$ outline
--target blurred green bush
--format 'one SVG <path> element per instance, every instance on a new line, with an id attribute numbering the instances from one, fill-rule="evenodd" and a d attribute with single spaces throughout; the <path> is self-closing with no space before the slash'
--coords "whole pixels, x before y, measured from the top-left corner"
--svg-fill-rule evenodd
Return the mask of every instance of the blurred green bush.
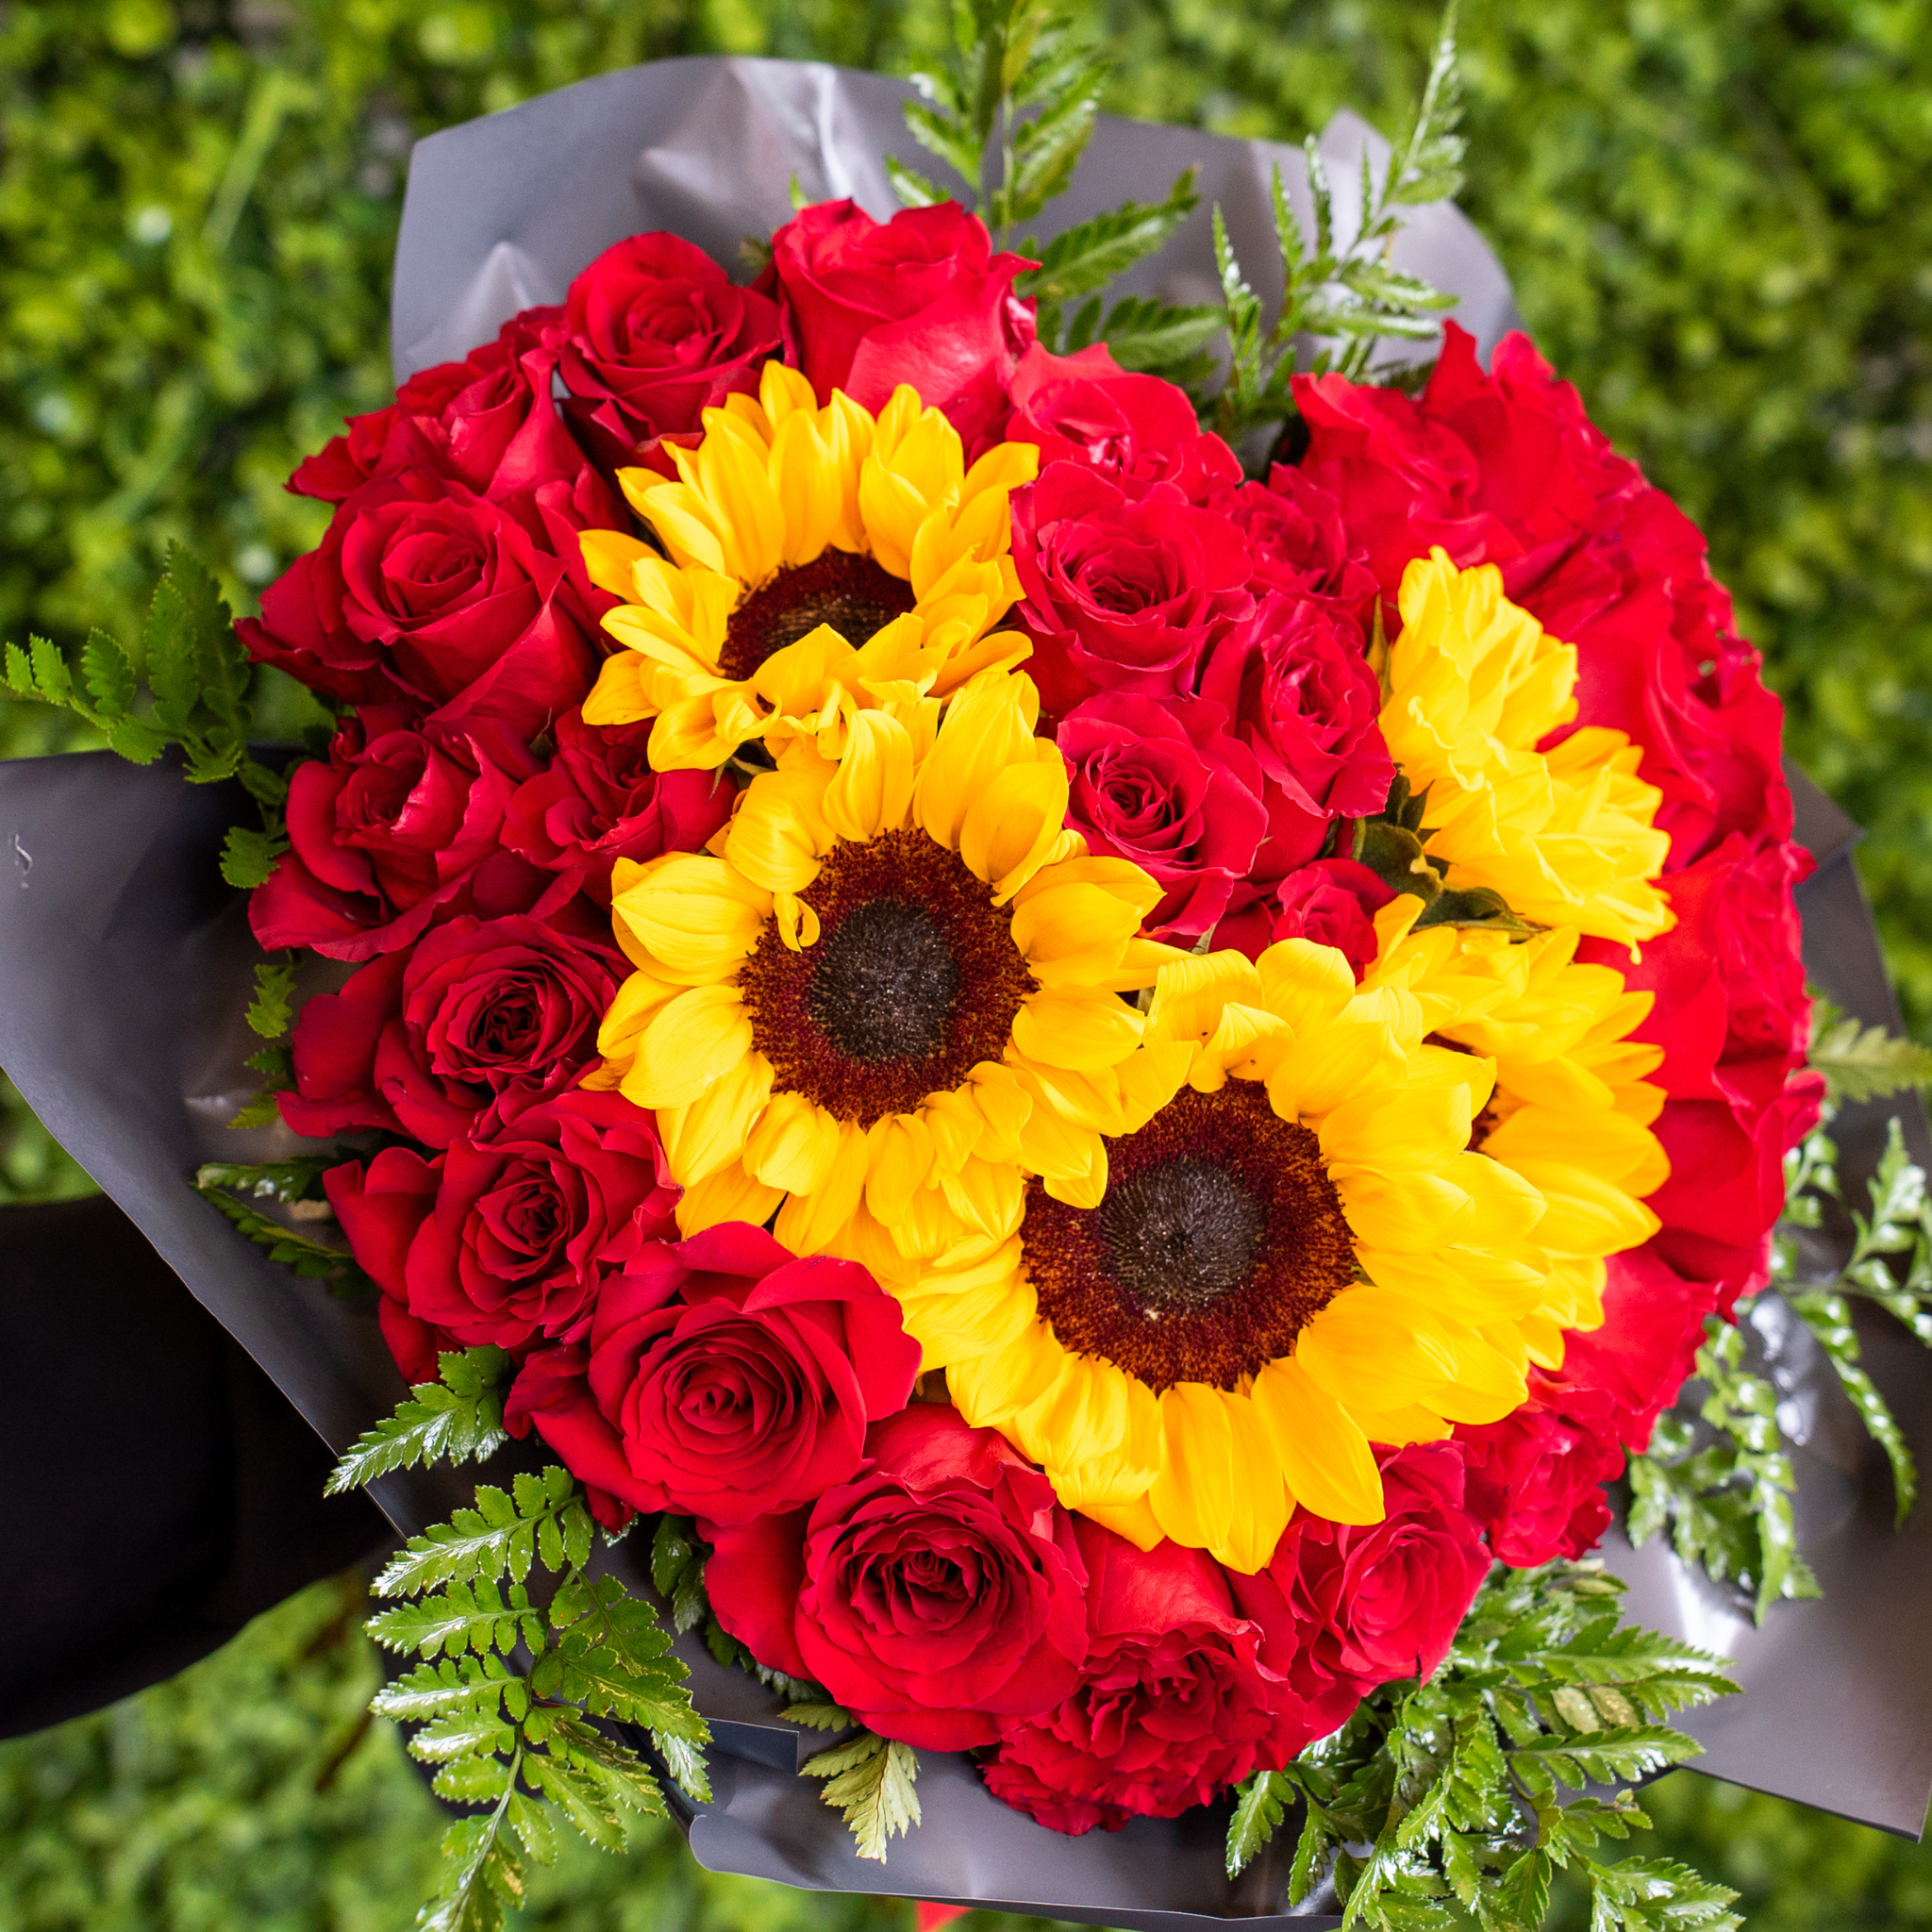
<path id="1" fill-rule="evenodd" d="M 1932 1027 L 1932 9 L 1918 0 L 1492 0 L 1465 9 L 1472 212 L 1502 255 L 1533 333 L 1609 432 L 1697 517 L 1789 708 L 1793 754 L 1871 829 L 1864 868 L 1912 1020 Z M 296 458 L 388 393 L 387 276 L 409 143 L 417 135 L 626 61 L 706 50 L 813 56 L 902 71 L 931 53 L 944 29 L 944 0 L 16 0 L 0 6 L 0 637 L 135 631 L 166 540 L 183 538 L 218 567 L 239 609 L 321 533 L 325 511 L 280 490 Z M 426 1865 L 434 1815 L 389 1734 L 379 1728 L 339 1762 L 375 1668 L 325 1586 L 275 1613 L 219 1657 L 136 1701 L 0 1753 L 0 1931 L 401 1926 Z M 1401 0 L 1074 0 L 1118 56 L 1111 106 L 1141 117 L 1294 140 L 1347 102 L 1393 133 L 1414 93 L 1436 9 Z M 1680 1774 L 1651 1794 L 1669 1850 L 1744 1889 L 1754 1927 L 1932 1926 L 1932 1860 L 1882 1836 Z M 530 1920 L 561 1927 L 905 1925 L 904 1908 L 824 1901 L 700 1875 L 669 1836 L 651 1835 L 628 1864 L 569 1866 L 540 1888 Z M 1 1091 L 0 1202 L 76 1192 L 89 1183 Z M 0 757 L 82 743 L 40 708 L 0 702 Z M 287 684 L 266 695 L 270 729 L 300 715 Z"/>

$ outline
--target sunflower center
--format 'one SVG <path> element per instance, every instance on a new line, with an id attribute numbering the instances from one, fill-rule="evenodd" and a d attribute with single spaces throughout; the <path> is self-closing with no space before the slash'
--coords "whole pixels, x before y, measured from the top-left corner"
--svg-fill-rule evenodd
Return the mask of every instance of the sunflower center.
<path id="1" fill-rule="evenodd" d="M 1232 1390 L 1270 1361 L 1288 1356 L 1302 1326 L 1356 1278 L 1353 1238 L 1313 1132 L 1276 1116 L 1259 1084 L 1235 1079 L 1215 1094 L 1184 1090 L 1138 1134 L 1108 1141 L 1109 1184 L 1101 1205 L 1087 1211 L 1052 1199 L 1038 1180 L 1030 1184 L 1022 1238 L 1024 1257 L 1041 1314 L 1065 1348 L 1108 1358 L 1158 1392 L 1184 1380 Z"/>
<path id="2" fill-rule="evenodd" d="M 916 599 L 910 583 L 889 573 L 869 556 L 831 548 L 804 565 L 781 568 L 769 581 L 743 598 L 727 622 L 720 660 L 721 675 L 735 681 L 749 678 L 767 659 L 826 624 L 855 647 L 860 647 L 890 622 L 914 608 Z"/>
<path id="3" fill-rule="evenodd" d="M 1125 1295 L 1154 1318 L 1208 1309 L 1246 1283 L 1267 1241 L 1266 1207 L 1240 1178 L 1213 1161 L 1182 1158 L 1141 1170 L 1111 1189 L 1095 1212 L 1114 1279 Z"/>
<path id="4" fill-rule="evenodd" d="M 924 910 L 902 899 L 881 898 L 858 906 L 822 943 L 821 955 L 806 1000 L 810 1018 L 841 1051 L 853 1059 L 866 1061 L 928 1058 L 943 1049 L 959 986 L 959 968 L 941 926 Z"/>
<path id="5" fill-rule="evenodd" d="M 886 1114 L 911 1111 L 929 1094 L 957 1088 L 975 1064 L 1001 1058 L 1021 1002 L 1037 988 L 1010 934 L 1010 915 L 993 907 L 991 890 L 955 854 L 914 827 L 858 843 L 840 842 L 801 897 L 821 920 L 819 942 L 793 953 L 769 924 L 740 972 L 739 991 L 753 1025 L 754 1045 L 773 1065 L 774 1089 L 800 1092 L 840 1119 L 868 1128 Z"/>

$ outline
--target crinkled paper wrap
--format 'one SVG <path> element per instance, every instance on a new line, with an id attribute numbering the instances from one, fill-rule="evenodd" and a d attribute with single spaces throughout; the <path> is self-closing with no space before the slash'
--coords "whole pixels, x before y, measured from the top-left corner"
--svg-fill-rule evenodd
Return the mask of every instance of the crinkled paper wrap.
<path id="1" fill-rule="evenodd" d="M 403 1394 L 368 1304 L 342 1300 L 271 1263 L 185 1184 L 200 1160 L 273 1158 L 305 1147 L 282 1127 L 236 1132 L 225 1124 L 256 1090 L 244 1017 L 256 959 L 242 896 L 221 885 L 216 855 L 244 800 L 98 754 L 0 765 L 0 1061 L 44 1122 L 338 1452 Z M 684 59 L 615 73 L 430 138 L 414 154 L 394 284 L 397 374 L 466 353 L 521 307 L 560 299 L 573 274 L 615 239 L 660 225 L 684 234 L 736 269 L 739 241 L 785 220 L 793 173 L 807 196 L 850 194 L 879 216 L 892 207 L 879 156 L 912 153 L 897 116 L 903 88 L 879 76 L 770 60 Z M 1632 1582 L 1633 1614 L 1736 1657 L 1745 1694 L 1691 1718 L 1713 1774 L 1914 1834 L 1932 1789 L 1932 1662 L 1917 1637 L 1920 1607 L 1932 1595 L 1932 1509 L 1893 1534 L 1889 1474 L 1804 1335 L 1766 1325 L 1799 1453 L 1802 1544 L 1826 1589 L 1821 1603 L 1777 1607 L 1765 1629 L 1658 1545 L 1610 1558 Z M 1226 1806 L 1067 1840 L 993 1800 L 962 1756 L 921 1753 L 924 1822 L 880 1866 L 858 1860 L 844 1827 L 794 1770 L 817 1740 L 777 1722 L 772 1696 L 685 1639 L 697 1705 L 713 1722 L 713 1803 L 681 1809 L 693 1851 L 704 1864 L 815 1889 L 909 1895 L 1163 1932 L 1222 1920 L 1308 1927 L 1338 1924 L 1332 1892 L 1286 1909 L 1288 1843 L 1280 1840 L 1233 1882 L 1222 1868 Z M 1186 165 L 1197 167 L 1204 208 L 1128 285 L 1187 300 L 1211 289 L 1207 208 L 1218 199 L 1257 287 L 1274 259 L 1266 194 L 1273 163 L 1302 208 L 1307 190 L 1298 151 L 1106 119 L 1055 219 L 1063 226 L 1128 196 L 1155 198 Z M 1861 1018 L 1897 1024 L 1873 924 L 1849 858 L 1856 828 L 1800 777 L 1800 834 L 1823 862 L 1801 892 L 1807 968 L 1823 990 Z M 1515 322 L 1507 278 L 1466 219 L 1444 205 L 1417 212 L 1394 258 L 1459 295 L 1458 316 L 1487 349 Z M 1867 1358 L 1923 1460 L 1931 1461 L 1932 1357 L 1907 1339 L 1873 1329 Z M 474 1472 L 391 1474 L 374 1493 L 398 1529 L 412 1532 L 462 1500 Z M 1848 1191 L 1860 1187 L 1882 1144 L 1884 1108 L 1848 1111 L 1840 1124 Z M 1345 217 L 1366 126 L 1343 114 L 1323 138 Z M 625 1541 L 614 1558 L 633 1588 L 644 1589 L 641 1546 Z M 1932 1164 L 1922 1112 L 1911 1112 L 1913 1156 Z"/>

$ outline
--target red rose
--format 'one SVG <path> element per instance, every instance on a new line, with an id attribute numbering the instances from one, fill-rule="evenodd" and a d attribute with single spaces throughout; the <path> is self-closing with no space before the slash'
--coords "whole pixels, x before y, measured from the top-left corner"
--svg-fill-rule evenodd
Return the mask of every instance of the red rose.
<path id="1" fill-rule="evenodd" d="M 375 477 L 344 498 L 320 548 L 297 560 L 263 595 L 261 619 L 238 626 L 253 659 L 275 663 L 326 697 L 361 704 L 407 701 L 451 723 L 491 721 L 528 740 L 586 694 L 600 658 L 591 640 L 596 613 L 584 595 L 575 533 L 587 524 L 617 523 L 602 485 L 587 472 L 581 485 L 554 481 L 501 506 L 427 470 Z"/>
<path id="2" fill-rule="evenodd" d="M 552 393 L 558 358 L 554 342 L 561 308 L 532 308 L 505 324 L 495 342 L 475 349 L 464 359 L 432 366 L 407 379 L 389 407 L 350 420 L 346 431 L 299 465 L 287 486 L 292 492 L 339 503 L 373 476 L 423 468 L 449 477 L 495 501 L 578 473 L 586 460 L 558 416 Z"/>
<path id="3" fill-rule="evenodd" d="M 1020 356 L 1033 341 L 1032 311 L 1011 292 L 1016 275 L 1035 265 L 1018 255 L 993 253 L 985 225 L 954 203 L 902 210 L 879 225 L 849 199 L 808 207 L 774 234 L 771 275 L 779 297 L 787 358 L 804 371 L 823 404 L 836 388 L 874 413 L 882 408 L 899 384 L 910 384 L 925 406 L 941 409 L 972 450 L 1004 416 L 1008 385 Z"/>
<path id="4" fill-rule="evenodd" d="M 1342 1724 L 1367 1691 L 1383 1683 L 1428 1675 L 1441 1660 L 1490 1566 L 1480 1524 L 1465 1506 L 1464 1452 L 1454 1442 L 1429 1442 L 1376 1451 L 1383 1476 L 1385 1517 L 1370 1526 L 1334 1524 L 1302 1509 L 1291 1520 L 1267 1568 L 1253 1578 L 1230 1576 L 1236 1602 L 1270 1632 L 1264 1659 L 1281 1671 L 1307 1706 L 1311 1736 L 1322 1736 Z"/>
<path id="5" fill-rule="evenodd" d="M 299 763 L 291 776 L 286 814 L 291 849 L 252 896 L 249 920 L 258 941 L 269 951 L 308 946 L 338 959 L 360 960 L 410 944 L 437 916 L 468 910 L 487 918 L 513 911 L 547 912 L 570 898 L 574 886 L 499 848 L 506 805 L 532 761 L 515 741 L 443 731 L 432 736 L 408 725 L 406 711 L 387 708 L 368 709 L 340 729 L 326 759 Z"/>
<path id="6" fill-rule="evenodd" d="M 1058 460 L 1078 461 L 1107 474 L 1133 494 L 1143 485 L 1169 482 L 1193 503 L 1242 482 L 1240 461 L 1219 437 L 1200 431 L 1194 408 L 1180 388 L 1155 376 L 1121 371 L 1105 343 L 1096 343 L 1066 358 L 1054 356 L 1036 341 L 1021 360 L 1011 382 L 1012 415 L 1002 432 L 1006 441 L 1033 442 L 1041 450 L 1041 468 Z"/>
<path id="7" fill-rule="evenodd" d="M 1815 1123 L 1820 1081 L 1805 1071 L 1810 1018 L 1791 889 L 1811 868 L 1799 847 L 1766 840 L 1755 843 L 1735 833 L 1696 863 L 1663 879 L 1677 924 L 1643 946 L 1639 961 L 1600 941 L 1586 941 L 1578 956 L 1617 966 L 1630 990 L 1655 992 L 1655 1004 L 1631 1037 L 1662 1046 L 1665 1060 L 1650 1077 L 1670 1096 L 1653 1127 L 1671 1160 L 1671 1175 L 1647 1200 L 1665 1224 L 1652 1243 L 1674 1269 L 1718 1284 L 1722 1311 L 1767 1279 L 1770 1231 L 1784 1206 L 1783 1153 Z"/>
<path id="8" fill-rule="evenodd" d="M 1042 710 L 1057 718 L 1100 690 L 1162 698 L 1191 693 L 1203 654 L 1253 609 L 1246 543 L 1225 517 L 1190 505 L 1165 485 L 1138 499 L 1087 465 L 1056 463 L 1012 497 L 1013 558 L 1025 600 L 1018 614 L 1037 643 L 1028 670 L 1041 689 Z"/>
<path id="9" fill-rule="evenodd" d="M 1253 755 L 1225 733 L 1226 713 L 1217 705 L 1187 698 L 1164 702 L 1108 692 L 1081 703 L 1060 722 L 1055 740 L 1069 765 L 1071 787 L 1067 825 L 1083 833 L 1092 853 L 1136 862 L 1164 888 L 1163 897 L 1144 922 L 1153 937 L 1188 944 L 1217 923 L 1246 876 L 1267 825 L 1259 769 Z"/>
<path id="10" fill-rule="evenodd" d="M 1533 1370 L 1530 1400 L 1509 1416 L 1491 1425 L 1459 1425 L 1455 1434 L 1466 1452 L 1468 1507 L 1486 1529 L 1494 1557 L 1512 1567 L 1530 1568 L 1561 1557 L 1578 1558 L 1594 1546 L 1612 1519 L 1602 1485 L 1622 1473 L 1625 1457 L 1617 1438 L 1616 1404 L 1607 1391 L 1566 1385 Z"/>
<path id="11" fill-rule="evenodd" d="M 696 430 L 705 408 L 722 405 L 728 393 L 756 391 L 758 367 L 780 350 L 779 309 L 765 294 L 736 287 L 705 252 L 672 233 L 655 232 L 629 237 L 603 252 L 574 279 L 568 291 L 560 367 L 573 416 L 583 425 L 598 457 L 613 465 L 633 460 L 637 447 L 662 434 Z"/>
<path id="12" fill-rule="evenodd" d="M 1672 867 L 1686 865 L 1732 830 L 1789 837 L 1792 809 L 1778 764 L 1781 708 L 1762 687 L 1757 654 L 1732 634 L 1730 600 L 1709 575 L 1703 536 L 1589 421 L 1574 387 L 1558 382 L 1524 336 L 1504 339 L 1486 375 L 1476 363 L 1473 339 L 1450 323 L 1440 361 L 1420 399 L 1339 377 L 1295 378 L 1295 396 L 1311 438 L 1303 472 L 1347 502 L 1349 527 L 1364 541 L 1394 628 L 1394 592 L 1406 563 L 1440 543 L 1458 565 L 1498 564 L 1507 594 L 1579 652 L 1576 724 L 1621 728 L 1645 749 L 1641 774 L 1666 794 L 1657 823 L 1673 836 Z"/>
<path id="13" fill-rule="evenodd" d="M 698 851 L 729 817 L 737 792 L 714 772 L 653 772 L 647 750 L 654 721 L 611 727 L 588 726 L 575 708 L 558 720 L 552 763 L 522 785 L 508 802 L 502 837 L 505 845 L 544 870 L 568 875 L 601 904 L 609 905 L 613 866 L 619 858 L 640 862 L 672 850 Z"/>
<path id="14" fill-rule="evenodd" d="M 406 950 L 386 954 L 359 969 L 339 993 L 310 999 L 297 1018 L 291 1043 L 297 1091 L 280 1095 L 282 1118 L 295 1132 L 319 1138 L 359 1127 L 387 1129 L 441 1148 L 474 1131 L 477 1115 L 508 1090 L 538 1095 L 570 1085 L 595 1057 L 599 1024 L 628 968 L 607 932 L 600 937 L 516 915 L 485 923 L 464 915 L 430 930 Z"/>
<path id="15" fill-rule="evenodd" d="M 1117 1831 L 1133 1816 L 1171 1817 L 1212 1798 L 1257 1768 L 1279 1769 L 1317 1735 L 1295 1693 L 1261 1656 L 1266 1633 L 1239 1608 L 1224 1572 L 1203 1553 L 1166 1541 L 1148 1553 L 1084 1518 L 1075 1517 L 1075 1534 L 1088 1572 L 1089 1655 L 1076 1687 L 1052 1712 L 1003 1727 L 998 1752 L 983 1772 L 992 1793 L 1053 1829 L 1077 1835 L 1100 1825 Z"/>
<path id="16" fill-rule="evenodd" d="M 867 1424 L 904 1408 L 918 1373 L 921 1348 L 904 1331 L 897 1304 L 856 1263 L 824 1257 L 798 1259 L 759 1228 L 728 1223 L 644 1257 L 605 1288 L 586 1346 L 532 1355 L 509 1393 L 505 1415 L 513 1434 L 532 1424 L 578 1477 L 633 1509 L 681 1511 L 727 1526 L 807 1504 L 855 1475 L 864 1456 Z"/>
<path id="17" fill-rule="evenodd" d="M 577 1090 L 537 1099 L 508 1092 L 479 1122 L 476 1134 L 429 1159 L 402 1147 L 328 1172 L 324 1184 L 358 1262 L 406 1315 L 470 1347 L 490 1342 L 515 1351 L 536 1340 L 576 1341 L 589 1334 L 600 1293 L 633 1265 L 651 1265 L 655 1244 L 676 1233 L 673 1211 L 676 1197 L 651 1117 L 615 1093 Z"/>
<path id="18" fill-rule="evenodd" d="M 1051 1709 L 1071 1690 L 1087 1649 L 1086 1576 L 1070 1516 L 1056 1503 L 1050 1485 L 993 1431 L 970 1429 L 949 1407 L 919 1402 L 872 1426 L 860 1473 L 805 1509 L 734 1527 L 701 1526 L 716 1545 L 705 1577 L 720 1623 L 768 1666 L 812 1678 L 875 1732 L 924 1747 L 958 1750 L 994 1742 L 1001 1722 Z"/>
<path id="19" fill-rule="evenodd" d="M 1351 859 L 1329 858 L 1299 867 L 1283 877 L 1272 902 L 1216 934 L 1220 944 L 1238 945 L 1255 958 L 1267 945 L 1288 939 L 1302 939 L 1341 951 L 1349 960 L 1358 984 L 1376 957 L 1377 941 L 1373 915 L 1396 895 L 1372 870 Z"/>
<path id="20" fill-rule="evenodd" d="M 1251 582 L 1257 592 L 1274 591 L 1324 606 L 1336 619 L 1365 639 L 1371 608 L 1378 588 L 1357 541 L 1345 527 L 1339 499 L 1299 469 L 1275 464 L 1267 486 L 1246 482 L 1216 505 L 1245 535 L 1253 563 Z"/>

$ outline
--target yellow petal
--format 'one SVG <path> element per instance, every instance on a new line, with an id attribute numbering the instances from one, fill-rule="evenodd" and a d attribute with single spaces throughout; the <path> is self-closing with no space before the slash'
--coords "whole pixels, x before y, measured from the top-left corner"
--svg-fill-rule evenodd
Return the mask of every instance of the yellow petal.
<path id="1" fill-rule="evenodd" d="M 1362 1430 L 1335 1399 L 1321 1389 L 1299 1363 L 1291 1358 L 1266 1364 L 1256 1376 L 1250 1395 L 1267 1430 L 1290 1491 L 1305 1507 L 1332 1522 L 1363 1524 L 1380 1522 L 1387 1513 L 1380 1474 Z"/>
<path id="2" fill-rule="evenodd" d="M 862 842 L 905 825 L 911 799 L 915 758 L 910 735 L 903 724 L 880 710 L 856 711 L 851 721 L 847 744 L 836 775 L 824 789 L 821 808 L 826 824 L 838 838 Z"/>
<path id="3" fill-rule="evenodd" d="M 711 1084 L 733 1071 L 753 1050 L 752 1025 L 734 987 L 712 985 L 688 989 L 655 1013 L 638 1036 L 635 1059 L 621 1087 L 625 1097 L 639 1106 L 650 1108 L 684 1107 L 698 1099 Z"/>
<path id="4" fill-rule="evenodd" d="M 842 1144 L 840 1124 L 830 1114 L 805 1096 L 789 1091 L 774 1093 L 744 1142 L 743 1163 L 747 1171 L 768 1186 L 795 1193 L 809 1193 L 824 1184 Z"/>
<path id="5" fill-rule="evenodd" d="M 675 1209 L 679 1232 L 687 1238 L 726 1222 L 743 1222 L 756 1226 L 767 1224 L 782 1196 L 745 1173 L 741 1165 L 732 1162 L 684 1191 Z"/>
<path id="6" fill-rule="evenodd" d="M 747 879 L 773 891 L 801 892 L 810 885 L 836 839 L 822 811 L 826 778 L 815 769 L 791 769 L 759 774 L 741 796 L 730 825 L 726 852 L 729 862 Z"/>
<path id="7" fill-rule="evenodd" d="M 1111 1066 L 1125 1058 L 1139 1042 L 1143 1025 L 1141 1016 L 1113 994 L 1066 987 L 1027 995 L 1013 1020 L 1012 1038 L 1019 1052 L 1043 1065 L 1084 1071 Z"/>
<path id="8" fill-rule="evenodd" d="M 658 1124 L 674 1177 L 688 1189 L 739 1159 L 752 1126 L 770 1096 L 774 1071 L 765 1057 L 754 1050 L 735 1068 L 711 1084 L 698 1099 L 681 1108 L 658 1109 Z"/>
<path id="9" fill-rule="evenodd" d="M 1041 745 L 1047 756 L 1029 765 L 1011 765 L 994 774 L 980 790 L 969 807 L 959 832 L 959 856 L 975 875 L 992 885 L 996 904 L 1009 898 L 1045 863 L 1059 841 L 1069 798 L 1069 783 L 1064 764 L 1056 747 Z"/>
<path id="10" fill-rule="evenodd" d="M 613 919 L 621 941 L 628 938 L 649 958 L 659 976 L 690 984 L 711 983 L 735 971 L 755 946 L 771 909 L 771 895 L 729 864 L 709 855 L 678 853 L 653 862 L 625 884 L 614 878 Z"/>

